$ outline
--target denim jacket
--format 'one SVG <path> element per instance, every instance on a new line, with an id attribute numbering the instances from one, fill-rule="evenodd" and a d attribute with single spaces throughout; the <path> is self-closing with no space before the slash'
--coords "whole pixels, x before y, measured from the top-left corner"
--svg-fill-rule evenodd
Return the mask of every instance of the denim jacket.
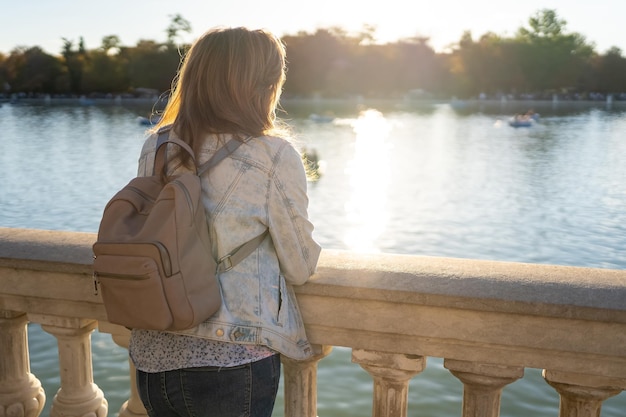
<path id="1" fill-rule="evenodd" d="M 218 260 L 249 240 L 269 229 L 269 235 L 254 252 L 230 270 L 219 274 L 218 279 L 222 294 L 222 305 L 217 313 L 199 326 L 176 333 L 232 343 L 263 345 L 294 359 L 305 359 L 312 354 L 292 286 L 304 284 L 315 271 L 321 248 L 312 237 L 313 227 L 307 215 L 308 202 L 306 177 L 300 154 L 288 141 L 275 137 L 259 137 L 249 139 L 215 167 L 201 176 L 203 199 L 212 242 L 212 256 Z M 139 175 L 151 175 L 157 138 L 154 133 L 145 141 L 139 161 Z M 218 146 L 216 137 L 207 137 L 197 156 L 197 165 L 202 164 L 214 154 Z"/>

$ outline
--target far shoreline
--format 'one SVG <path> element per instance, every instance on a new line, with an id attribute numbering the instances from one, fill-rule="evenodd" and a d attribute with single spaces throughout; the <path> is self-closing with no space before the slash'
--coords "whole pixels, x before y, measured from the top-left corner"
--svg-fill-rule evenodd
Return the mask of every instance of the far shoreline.
<path id="1" fill-rule="evenodd" d="M 303 107 L 317 109 L 337 109 L 349 107 L 354 108 L 378 107 L 399 110 L 409 110 L 413 108 L 425 108 L 448 104 L 452 108 L 459 111 L 495 110 L 517 111 L 521 109 L 531 109 L 538 110 L 545 109 L 603 107 L 607 109 L 626 109 L 626 100 L 615 100 L 608 98 L 603 100 L 553 99 L 459 99 L 455 98 L 447 99 L 413 98 L 367 98 L 358 96 L 345 98 L 299 97 L 283 97 L 280 104 L 284 108 L 296 108 Z M 27 97 L 0 97 L 0 105 L 62 105 L 97 106 L 126 105 L 136 107 L 143 107 L 150 111 L 155 112 L 163 109 L 166 101 L 157 96 L 149 97 L 124 97 L 120 95 L 106 97 L 53 97 L 49 96 Z"/>

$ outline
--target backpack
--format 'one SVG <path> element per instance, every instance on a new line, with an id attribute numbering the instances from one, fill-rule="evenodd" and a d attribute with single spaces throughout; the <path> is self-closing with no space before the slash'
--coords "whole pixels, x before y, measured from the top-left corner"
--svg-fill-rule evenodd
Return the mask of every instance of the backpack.
<path id="1" fill-rule="evenodd" d="M 200 175 L 216 165 L 239 146 L 243 141 L 232 139 L 215 153 L 211 159 L 193 172 L 189 172 L 164 180 L 160 174 L 166 162 L 167 143 L 174 143 L 190 154 L 195 167 L 194 153 L 189 145 L 177 138 L 169 138 L 170 126 L 158 130 L 157 148 L 152 176 L 134 178 L 112 197 L 104 209 L 96 241 L 93 245 L 94 260 L 93 265 L 94 283 L 96 290 L 100 289 L 109 322 L 131 328 L 155 330 L 184 330 L 195 326 L 212 316 L 221 306 L 221 296 L 216 274 L 229 270 L 256 249 L 269 230 L 246 243 L 217 262 L 212 258 L 211 243 L 204 207 L 202 203 Z"/>

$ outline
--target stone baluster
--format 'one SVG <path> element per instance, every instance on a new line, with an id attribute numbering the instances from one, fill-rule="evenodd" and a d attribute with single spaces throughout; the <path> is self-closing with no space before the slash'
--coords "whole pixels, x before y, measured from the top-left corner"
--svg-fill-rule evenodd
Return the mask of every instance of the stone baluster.
<path id="1" fill-rule="evenodd" d="M 423 371 L 426 365 L 426 358 L 422 356 L 371 351 L 360 349 L 352 349 L 352 362 L 357 363 L 371 375 L 374 381 L 373 404 L 372 417 L 407 417 L 408 407 L 408 393 L 410 378 Z"/>
<path id="2" fill-rule="evenodd" d="M 500 413 L 500 406 L 501 392 L 504 387 L 522 377 L 524 373 L 524 367 L 485 364 L 465 361 L 444 359 L 444 367 L 447 369 L 464 384 L 462 412 L 462 417 L 498 417 Z"/>
<path id="3" fill-rule="evenodd" d="M 543 376 L 547 383 L 557 390 L 560 396 L 559 417 L 599 417 L 603 401 L 619 393 L 626 388 L 626 379 L 611 378 L 599 376 L 586 375 L 577 373 L 543 370 Z"/>
<path id="4" fill-rule="evenodd" d="M 148 415 L 139 396 L 136 383 L 136 369 L 129 357 L 130 390 L 130 395 L 129 400 L 122 405 L 119 412 L 119 417 L 144 417 Z M 99 329 L 101 332 L 111 334 L 113 341 L 119 346 L 128 349 L 130 340 L 130 331 L 122 326 L 114 325 L 107 322 L 99 322 Z"/>
<path id="5" fill-rule="evenodd" d="M 27 314 L 8 311 L 0 311 L 0 416 L 38 417 L 45 405 L 45 393 L 40 382 L 30 371 L 30 367 L 27 334 Z"/>
<path id="6" fill-rule="evenodd" d="M 332 346 L 313 345 L 314 355 L 309 359 L 302 361 L 295 360 L 282 356 L 281 361 L 283 365 L 284 385 L 284 413 L 285 417 L 317 417 L 317 365 L 320 360 L 329 355 L 332 350 Z"/>
<path id="7" fill-rule="evenodd" d="M 61 386 L 54 397 L 50 413 L 50 417 L 107 417 L 108 404 L 102 391 L 93 382 L 93 374 L 91 348 L 91 334 L 98 323 L 94 320 L 46 316 L 42 316 L 36 321 L 42 324 L 43 329 L 57 338 Z"/>

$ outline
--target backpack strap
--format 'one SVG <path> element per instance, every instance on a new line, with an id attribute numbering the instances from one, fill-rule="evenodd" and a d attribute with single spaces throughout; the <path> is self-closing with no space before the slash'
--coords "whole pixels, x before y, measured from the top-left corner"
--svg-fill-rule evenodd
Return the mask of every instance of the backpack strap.
<path id="1" fill-rule="evenodd" d="M 266 229 L 263 233 L 238 247 L 222 258 L 217 263 L 216 273 L 227 272 L 252 253 L 262 242 L 269 233 L 269 229 Z M 159 128 L 157 141 L 153 176 L 155 172 L 161 172 L 165 163 L 166 157 L 167 143 L 173 143 L 183 148 L 191 157 L 195 165 L 195 158 L 193 150 L 186 142 L 174 137 L 170 138 L 169 133 L 171 129 L 171 125 Z M 247 138 L 244 141 L 232 138 L 225 145 L 218 149 L 210 159 L 199 167 L 196 168 L 198 177 L 208 170 L 214 167 L 229 155 L 233 153 Z"/>
<path id="2" fill-rule="evenodd" d="M 214 167 L 222 161 L 226 157 L 231 154 L 244 142 L 249 138 L 242 141 L 234 138 L 231 138 L 225 145 L 218 149 L 212 157 L 206 162 L 197 168 L 197 173 L 199 176 L 208 170 Z"/>
<path id="3" fill-rule="evenodd" d="M 269 229 L 266 229 L 263 233 L 238 247 L 220 259 L 217 263 L 216 273 L 220 273 L 225 272 L 230 270 L 257 249 L 258 247 L 269 233 Z M 216 151 L 214 155 L 206 162 L 199 167 L 197 171 L 199 175 L 214 167 L 226 157 L 234 152 L 243 142 L 247 141 L 250 137 L 243 140 L 232 138 L 226 144 Z"/>
<path id="4" fill-rule="evenodd" d="M 217 273 L 225 272 L 230 270 L 241 261 L 251 254 L 261 243 L 269 233 L 269 229 L 266 229 L 263 233 L 238 247 L 220 259 L 217 263 Z"/>
<path id="5" fill-rule="evenodd" d="M 158 129 L 158 134 L 153 171 L 153 176 L 156 173 L 161 172 L 166 160 L 167 146 L 162 146 L 168 143 L 173 143 L 184 149 L 191 157 L 195 164 L 195 155 L 191 147 L 185 142 L 175 137 L 169 137 L 169 133 L 171 129 L 171 124 Z M 196 171 L 198 176 L 202 175 L 203 173 L 219 164 L 225 158 L 236 150 L 247 138 L 243 141 L 232 138 L 225 145 L 218 149 L 210 159 L 199 167 L 196 166 Z"/>
<path id="6" fill-rule="evenodd" d="M 158 134 L 153 169 L 153 175 L 154 175 L 162 171 L 166 161 L 167 148 L 166 143 L 173 143 L 184 149 L 191 157 L 195 164 L 195 156 L 191 147 L 186 143 L 178 138 L 172 137 L 170 139 L 169 134 L 171 129 L 171 125 L 162 127 L 158 130 Z"/>

